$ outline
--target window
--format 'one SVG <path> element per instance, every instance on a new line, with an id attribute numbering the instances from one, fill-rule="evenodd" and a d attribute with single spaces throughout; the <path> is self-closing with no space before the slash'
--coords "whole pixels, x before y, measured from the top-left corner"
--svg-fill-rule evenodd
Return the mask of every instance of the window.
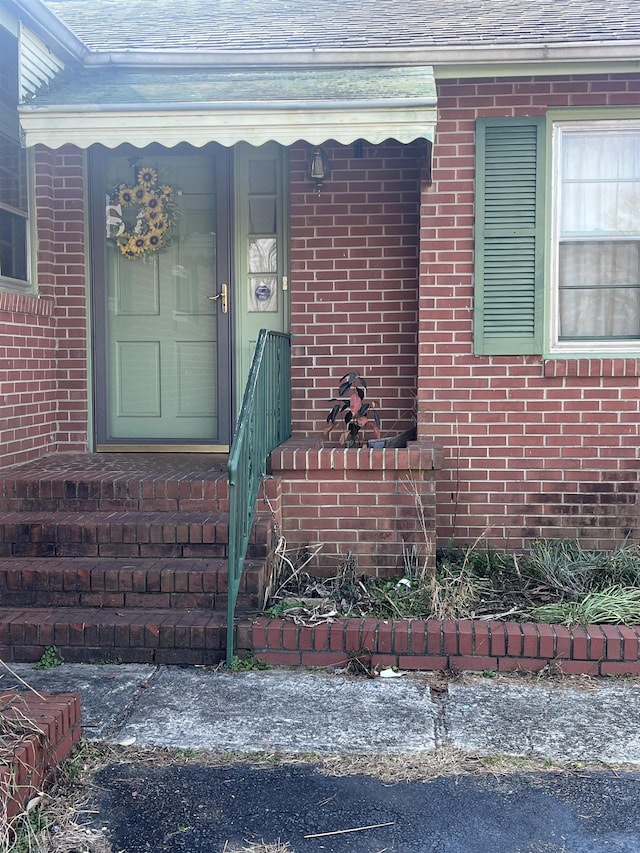
<path id="1" fill-rule="evenodd" d="M 19 142 L 18 99 L 18 47 L 17 38 L 5 28 L 0 27 L 0 281 L 4 284 L 18 284 L 26 282 L 28 278 L 27 247 L 28 221 L 27 196 L 26 155 Z"/>
<path id="2" fill-rule="evenodd" d="M 596 124 L 576 126 L 558 125 L 555 132 L 556 188 L 554 204 L 555 216 L 554 313 L 557 318 L 555 334 L 559 348 L 570 342 L 622 344 L 640 340 L 640 123 Z"/>
<path id="3" fill-rule="evenodd" d="M 479 118 L 476 125 L 476 232 L 474 322 L 474 352 L 478 355 L 521 355 L 549 352 L 637 352 L 640 348 L 640 120 L 559 121 L 553 125 L 553 171 L 547 167 L 547 117 Z M 548 198 L 552 219 L 549 227 L 544 226 Z"/>

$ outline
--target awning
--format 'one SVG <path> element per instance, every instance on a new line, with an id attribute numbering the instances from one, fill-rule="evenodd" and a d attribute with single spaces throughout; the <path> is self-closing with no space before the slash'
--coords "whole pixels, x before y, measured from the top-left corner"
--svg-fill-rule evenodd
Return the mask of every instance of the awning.
<path id="1" fill-rule="evenodd" d="M 287 146 L 301 139 L 315 145 L 331 139 L 347 145 L 360 138 L 375 144 L 390 138 L 405 143 L 421 138 L 433 140 L 436 118 L 436 89 L 431 65 L 406 67 L 281 69 L 184 70 L 113 68 L 85 69 L 52 84 L 51 88 L 19 108 L 26 147 L 42 144 L 54 149 L 68 143 L 84 148 L 97 143 L 112 148 L 126 142 L 140 148 L 155 142 L 171 148 L 183 141 L 199 147 L 213 141 L 228 147 L 243 140 L 257 146 L 272 140 Z"/>

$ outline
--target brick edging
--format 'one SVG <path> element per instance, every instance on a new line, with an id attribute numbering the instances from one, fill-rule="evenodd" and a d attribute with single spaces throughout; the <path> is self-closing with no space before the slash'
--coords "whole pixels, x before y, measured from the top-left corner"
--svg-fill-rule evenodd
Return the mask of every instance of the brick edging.
<path id="1" fill-rule="evenodd" d="M 81 713 L 80 696 L 78 692 L 57 694 L 5 691 L 0 694 L 0 706 L 4 715 L 8 717 L 12 715 L 19 719 L 26 718 L 25 731 L 7 744 L 0 761 L 0 821 L 10 821 L 53 774 L 57 765 L 67 758 L 81 737 Z"/>
<path id="2" fill-rule="evenodd" d="M 474 620 L 414 620 L 399 621 L 351 618 L 313 626 L 297 625 L 291 620 L 263 617 L 240 619 L 237 628 L 237 649 L 251 652 L 266 663 L 293 666 L 340 666 L 356 655 L 366 656 L 372 666 L 394 666 L 408 670 L 478 670 L 538 672 L 547 666 L 556 668 L 566 674 L 613 675 L 640 675 L 640 627 L 597 625 L 570 628 L 560 625 Z"/>

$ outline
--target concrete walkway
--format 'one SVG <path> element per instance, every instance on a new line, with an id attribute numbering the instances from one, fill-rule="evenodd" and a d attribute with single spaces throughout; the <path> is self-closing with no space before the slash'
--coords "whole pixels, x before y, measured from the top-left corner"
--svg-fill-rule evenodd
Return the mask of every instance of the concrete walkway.
<path id="1" fill-rule="evenodd" d="M 279 670 L 234 672 L 160 666 L 67 664 L 42 672 L 27 664 L 15 664 L 11 669 L 37 690 L 81 692 L 84 738 L 117 743 L 243 753 L 262 752 L 415 754 L 446 746 L 472 753 L 505 755 L 566 761 L 640 764 L 640 680 L 606 681 L 587 679 L 536 680 L 527 678 L 467 676 L 452 681 L 428 673 L 367 680 L 336 673 Z M 21 686 L 12 673 L 1 669 L 0 690 Z"/>

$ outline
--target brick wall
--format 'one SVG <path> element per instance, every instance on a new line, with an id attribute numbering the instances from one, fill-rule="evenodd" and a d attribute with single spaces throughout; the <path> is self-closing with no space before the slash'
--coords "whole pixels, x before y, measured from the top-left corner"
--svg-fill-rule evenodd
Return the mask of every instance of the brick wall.
<path id="1" fill-rule="evenodd" d="M 444 469 L 438 487 L 437 528 L 441 544 L 450 538 L 471 543 L 479 536 L 495 546 L 522 547 L 535 537 L 577 537 L 588 547 L 609 547 L 628 536 L 638 541 L 638 360 L 586 358 L 570 361 L 544 361 L 539 357 L 473 357 L 472 348 L 474 181 L 474 121 L 477 116 L 539 115 L 552 107 L 624 106 L 640 104 L 640 76 L 604 75 L 590 78 L 524 79 L 509 81 L 450 81 L 439 84 L 439 119 L 434 149 L 433 186 L 423 188 L 421 214 L 419 381 L 419 436 L 438 440 L 445 449 Z"/>
<path id="2" fill-rule="evenodd" d="M 39 148 L 36 154 L 38 236 L 38 284 L 42 298 L 52 301 L 56 332 L 57 419 L 55 441 L 57 451 L 86 450 L 88 409 L 87 384 L 87 285 L 85 279 L 85 222 L 87 215 L 84 175 L 84 157 L 81 151 L 71 146 L 66 146 L 56 151 Z"/>
<path id="3" fill-rule="evenodd" d="M 307 144 L 294 146 L 290 152 L 291 292 L 293 427 L 295 436 L 320 436 L 341 376 L 349 370 L 359 370 L 369 382 L 369 398 L 379 403 L 384 432 L 400 432 L 412 423 L 416 392 L 417 346 L 419 173 L 421 143 L 403 146 L 392 141 L 379 145 L 364 144 L 360 158 L 351 146 L 326 145 L 332 174 L 319 195 L 306 177 L 311 149 Z"/>
<path id="4" fill-rule="evenodd" d="M 335 577 L 350 554 L 357 571 L 377 577 L 404 573 L 406 560 L 413 554 L 419 567 L 435 565 L 435 477 L 442 453 L 431 445 L 413 445 L 408 448 L 368 449 L 329 447 L 294 438 L 273 452 L 271 459 L 273 473 L 281 477 L 281 529 L 291 553 L 321 544 L 322 548 L 306 570 Z"/>
<path id="5" fill-rule="evenodd" d="M 87 430 L 87 401 L 84 226 L 85 209 L 82 172 L 82 155 L 74 149 L 66 148 L 56 152 L 40 149 L 36 153 L 37 182 L 35 187 L 38 240 L 35 250 L 34 290 L 38 288 L 38 296 L 0 292 L 0 357 L 4 366 L 0 390 L 3 415 L 0 421 L 0 466 L 23 462 L 56 450 L 85 449 Z"/>
<path id="6" fill-rule="evenodd" d="M 35 458 L 54 446 L 57 416 L 55 394 L 56 378 L 54 327 L 51 311 L 51 303 L 24 295 L 4 292 L 0 294 L 0 362 L 3 371 L 0 383 L 0 466 Z"/>
<path id="7" fill-rule="evenodd" d="M 87 426 L 86 309 L 84 274 L 85 259 L 84 234 L 85 203 L 81 153 L 71 147 L 57 151 L 39 149 L 36 153 L 36 221 L 38 234 L 32 278 L 38 295 L 0 292 L 0 355 L 3 365 L 0 431 L 0 466 L 28 461 L 56 450 L 80 450 L 86 447 Z"/>

